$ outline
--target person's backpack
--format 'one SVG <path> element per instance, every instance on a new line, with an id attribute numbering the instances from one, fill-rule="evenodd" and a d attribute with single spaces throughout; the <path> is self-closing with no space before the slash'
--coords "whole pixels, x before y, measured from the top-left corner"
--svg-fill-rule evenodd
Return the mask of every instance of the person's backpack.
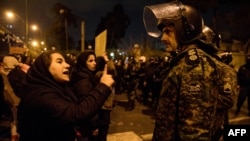
<path id="1" fill-rule="evenodd" d="M 26 73 L 18 66 L 17 66 L 9 72 L 8 77 L 7 75 L 10 84 L 13 90 L 17 97 L 18 96 L 20 99 L 21 97 L 22 92 L 24 89 L 24 85 L 26 77 Z"/>

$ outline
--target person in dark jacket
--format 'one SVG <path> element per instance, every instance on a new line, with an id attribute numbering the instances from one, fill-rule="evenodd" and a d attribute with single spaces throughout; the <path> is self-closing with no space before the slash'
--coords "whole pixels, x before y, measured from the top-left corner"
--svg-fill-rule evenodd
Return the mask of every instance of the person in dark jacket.
<path id="1" fill-rule="evenodd" d="M 246 63 L 240 67 L 237 73 L 237 81 L 239 90 L 239 94 L 237 98 L 237 101 L 235 115 L 239 115 L 241 107 L 242 107 L 246 99 L 247 99 L 247 102 L 248 116 L 250 116 L 250 54 L 247 54 L 246 57 Z"/>
<path id="2" fill-rule="evenodd" d="M 18 131 L 20 135 L 19 141 L 75 141 L 76 134 L 75 129 L 80 123 L 84 123 L 90 117 L 94 115 L 101 107 L 111 92 L 111 87 L 114 82 L 112 76 L 107 74 L 105 68 L 101 79 L 97 84 L 84 99 L 79 100 L 67 84 L 70 80 L 69 75 L 69 71 L 70 65 L 66 63 L 62 54 L 56 51 L 48 51 L 39 55 L 28 71 L 26 84 L 25 95 L 23 95 L 18 108 Z M 85 86 L 82 90 L 86 89 Z"/>
<path id="3" fill-rule="evenodd" d="M 151 57 L 148 62 L 148 66 L 146 68 L 143 84 L 142 94 L 143 96 L 143 103 L 144 105 L 148 105 L 149 103 L 149 96 L 151 92 L 151 97 L 152 101 L 151 105 L 152 105 L 156 97 L 154 91 L 154 82 L 155 74 L 157 67 L 157 66 L 155 62 L 155 58 L 153 57 Z"/>
<path id="4" fill-rule="evenodd" d="M 115 86 L 115 94 L 120 94 L 124 91 L 122 78 L 123 74 L 123 69 L 124 61 L 121 59 L 120 59 L 115 63 L 115 67 L 117 74 Z"/>
<path id="5" fill-rule="evenodd" d="M 6 100 L 5 101 L 4 90 L 4 82 L 3 77 L 0 73 L 0 121 L 3 120 L 10 120 L 12 116 L 11 117 L 12 113 L 11 115 L 11 110 Z M 0 70 L 1 68 L 3 66 L 0 66 Z"/>
<path id="6" fill-rule="evenodd" d="M 128 102 L 126 107 L 125 109 L 126 111 L 130 111 L 134 110 L 135 106 L 136 95 L 137 81 L 137 74 L 138 70 L 136 66 L 136 63 L 134 57 L 132 57 L 128 59 L 128 63 L 125 63 L 124 68 L 123 74 L 123 78 L 125 83 L 124 87 L 126 91 L 127 95 Z"/>
<path id="7" fill-rule="evenodd" d="M 98 134 L 95 138 L 95 141 L 107 141 L 107 137 L 109 128 L 110 121 L 111 119 L 110 114 L 113 109 L 114 105 L 115 91 L 115 86 L 112 87 L 112 92 L 109 97 L 105 102 L 101 109 L 99 110 L 98 115 Z M 114 79 L 117 80 L 117 74 L 114 62 L 113 61 L 108 59 L 108 57 L 105 52 L 105 54 L 102 55 L 104 56 L 97 56 L 96 59 L 96 75 L 95 75 L 97 80 L 99 81 L 99 80 L 102 75 L 105 65 L 106 63 L 107 65 L 108 74 L 111 74 Z M 117 84 L 116 82 L 115 84 Z"/>
<path id="8" fill-rule="evenodd" d="M 91 50 L 86 50 L 83 52 L 81 52 L 77 58 L 76 64 L 72 69 L 71 76 L 70 85 L 72 88 L 74 93 L 75 93 L 79 100 L 84 99 L 97 84 L 97 82 L 95 78 L 96 68 L 96 60 L 95 62 L 96 57 L 95 52 Z M 95 115 L 89 118 L 89 120 L 86 120 L 86 122 L 79 126 L 78 131 L 79 129 L 80 135 L 78 138 L 78 141 L 88 141 L 93 140 L 94 136 L 97 136 L 98 132 L 98 124 L 97 122 L 98 118 L 98 114 L 96 113 Z"/>
<path id="9" fill-rule="evenodd" d="M 4 81 L 3 76 L 4 75 L 0 74 L 0 120 L 7 120 L 11 119 L 11 111 L 8 104 L 5 99 L 4 92 Z M 3 64 L 4 56 L 0 56 L 0 71 L 4 65 Z"/>

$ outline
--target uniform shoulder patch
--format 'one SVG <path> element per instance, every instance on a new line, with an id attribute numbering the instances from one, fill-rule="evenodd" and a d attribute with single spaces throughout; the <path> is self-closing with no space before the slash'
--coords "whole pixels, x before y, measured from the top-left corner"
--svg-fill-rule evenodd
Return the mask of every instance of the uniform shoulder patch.
<path id="1" fill-rule="evenodd" d="M 186 64 L 190 65 L 195 66 L 199 64 L 199 57 L 198 53 L 196 49 L 191 49 L 187 51 L 187 56 L 186 54 L 185 60 Z"/>

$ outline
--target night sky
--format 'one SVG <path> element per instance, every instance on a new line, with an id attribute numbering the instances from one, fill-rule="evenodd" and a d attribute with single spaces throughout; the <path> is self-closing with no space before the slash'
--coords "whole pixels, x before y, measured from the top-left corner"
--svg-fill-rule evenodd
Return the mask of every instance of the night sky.
<path id="1" fill-rule="evenodd" d="M 119 3 L 123 4 L 125 12 L 131 19 L 131 23 L 126 33 L 126 38 L 132 40 L 130 39 L 136 38 L 140 37 L 142 34 L 146 34 L 142 18 L 142 14 L 144 6 L 153 4 L 165 2 L 165 0 L 27 0 L 28 4 L 28 12 L 29 24 L 36 24 L 40 26 L 42 30 L 46 30 L 50 25 L 52 20 L 50 15 L 49 10 L 55 3 L 59 2 L 71 9 L 73 14 L 75 14 L 83 18 L 85 22 L 85 33 L 86 39 L 84 40 L 89 40 L 94 38 L 94 34 L 96 27 L 99 22 L 101 17 L 105 17 L 108 12 L 112 11 L 114 5 Z M 16 13 L 25 20 L 25 0 L 0 0 L 0 5 L 1 11 L 10 10 Z M 79 35 L 75 35 L 80 38 L 80 32 Z"/>
<path id="2" fill-rule="evenodd" d="M 47 30 L 50 26 L 52 22 L 52 17 L 50 12 L 49 14 L 49 9 L 51 9 L 53 5 L 59 2 L 71 9 L 73 14 L 77 15 L 83 18 L 85 22 L 85 40 L 90 40 L 94 38 L 94 33 L 97 26 L 99 22 L 101 17 L 105 17 L 107 13 L 112 11 L 114 5 L 119 4 L 117 3 L 123 4 L 125 13 L 130 17 L 131 22 L 127 30 L 125 39 L 128 42 L 140 42 L 142 35 L 145 36 L 146 32 L 143 23 L 142 15 L 143 9 L 146 5 L 150 5 L 155 4 L 166 2 L 166 0 L 27 0 L 28 4 L 28 10 L 29 24 L 36 24 L 40 26 L 42 31 Z M 16 13 L 21 17 L 25 19 L 25 0 L 0 0 L 0 10 L 2 14 L 7 10 L 11 10 Z M 233 22 L 241 20 L 246 24 L 247 24 L 249 20 L 249 16 L 244 16 L 247 18 L 241 18 L 237 16 L 233 18 L 233 13 L 235 13 L 236 9 L 231 7 L 238 3 L 237 1 L 229 6 L 221 7 L 221 11 L 227 10 L 222 17 L 229 17 L 228 21 L 229 20 Z M 203 15 L 205 23 L 211 23 L 213 8 Z M 238 32 L 241 31 L 248 31 L 250 30 L 245 30 L 243 25 L 232 27 L 234 28 L 229 27 L 229 30 Z M 75 29 L 78 31 L 72 31 L 76 35 L 71 35 L 77 38 L 78 37 L 75 41 L 78 41 L 80 38 L 80 29 Z M 225 26 L 223 22 L 223 28 L 227 27 L 228 23 L 226 20 Z M 247 9 L 248 14 L 243 12 L 242 16 L 250 14 Z M 4 20 L 1 17 L 0 20 Z M 240 27 L 243 27 L 241 30 Z"/>

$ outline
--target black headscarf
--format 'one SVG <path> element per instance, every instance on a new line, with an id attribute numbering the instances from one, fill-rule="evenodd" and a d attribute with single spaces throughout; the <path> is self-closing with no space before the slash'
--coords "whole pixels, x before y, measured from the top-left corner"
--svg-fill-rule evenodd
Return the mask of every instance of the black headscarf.
<path id="1" fill-rule="evenodd" d="M 80 53 L 78 57 L 77 56 L 77 60 L 76 64 L 78 67 L 87 68 L 87 66 L 86 61 L 87 61 L 89 56 L 92 55 L 94 55 L 96 58 L 95 52 L 92 50 L 85 50 L 84 52 Z"/>
<path id="2" fill-rule="evenodd" d="M 94 55 L 96 58 L 95 52 L 91 50 L 86 50 L 83 52 L 81 52 L 77 58 L 77 61 L 75 65 L 72 69 L 70 76 L 70 86 L 74 86 L 75 84 L 76 83 L 83 78 L 85 78 L 89 77 L 93 78 L 95 73 L 97 72 L 95 71 L 89 70 L 87 66 L 87 65 L 86 61 L 87 63 L 88 58 L 90 55 Z M 94 84 L 98 83 L 93 79 L 91 79 L 91 82 Z"/>
<path id="3" fill-rule="evenodd" d="M 49 88 L 56 89 L 59 91 L 63 91 L 67 93 L 70 93 L 70 95 L 73 95 L 71 90 L 68 88 L 66 83 L 61 83 L 55 80 L 51 73 L 49 71 L 49 67 L 51 63 L 51 54 L 56 53 L 62 54 L 60 52 L 56 51 L 46 51 L 48 52 L 44 52 L 38 56 L 30 68 L 27 74 L 26 81 L 27 79 L 27 88 L 25 89 L 34 89 L 43 87 L 45 88 Z"/>

